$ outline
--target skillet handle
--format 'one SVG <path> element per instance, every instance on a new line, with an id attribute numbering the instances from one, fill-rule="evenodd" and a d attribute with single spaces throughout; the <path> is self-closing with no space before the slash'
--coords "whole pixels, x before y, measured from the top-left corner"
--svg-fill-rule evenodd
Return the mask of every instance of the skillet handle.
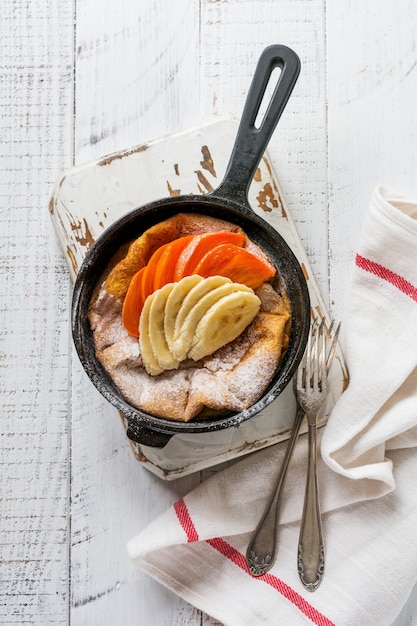
<path id="1" fill-rule="evenodd" d="M 165 433 L 146 428 L 146 426 L 140 425 L 127 418 L 127 423 L 126 436 L 132 441 L 144 445 L 156 448 L 163 448 L 168 443 L 172 436 L 172 433 Z"/>
<path id="2" fill-rule="evenodd" d="M 259 59 L 246 100 L 235 142 L 223 181 L 210 195 L 226 199 L 232 199 L 241 204 L 248 205 L 247 197 L 249 188 L 256 170 L 295 85 L 300 71 L 300 60 L 296 53 L 286 46 L 280 45 L 271 45 L 264 50 Z M 259 128 L 255 127 L 255 123 L 271 74 L 276 67 L 282 68 L 280 76 Z"/>

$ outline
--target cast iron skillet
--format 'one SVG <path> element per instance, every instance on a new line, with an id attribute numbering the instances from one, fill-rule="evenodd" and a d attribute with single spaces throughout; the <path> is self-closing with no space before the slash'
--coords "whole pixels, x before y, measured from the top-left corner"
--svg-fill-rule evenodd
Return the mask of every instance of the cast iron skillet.
<path id="1" fill-rule="evenodd" d="M 122 412 L 127 422 L 127 436 L 133 441 L 156 447 L 163 447 L 175 433 L 202 433 L 236 426 L 255 415 L 273 401 L 289 383 L 303 355 L 309 329 L 310 303 L 306 282 L 296 257 L 275 229 L 254 213 L 248 202 L 247 193 L 256 169 L 296 82 L 300 68 L 299 56 L 283 45 L 274 45 L 265 49 L 258 62 L 245 105 L 234 146 L 224 179 L 217 189 L 205 196 L 191 195 L 172 197 L 152 202 L 134 210 L 114 223 L 99 237 L 86 256 L 75 282 L 72 307 L 72 323 L 73 339 L 81 362 L 91 380 L 105 398 Z M 158 418 L 135 408 L 125 401 L 96 357 L 93 338 L 87 315 L 93 290 L 110 259 L 122 245 L 136 238 L 153 225 L 180 212 L 200 213 L 239 224 L 251 239 L 265 250 L 278 269 L 276 280 L 283 282 L 292 306 L 292 330 L 288 349 L 268 388 L 260 400 L 248 409 L 238 413 L 184 423 Z M 281 68 L 280 77 L 259 128 L 255 127 L 255 121 L 272 72 L 277 67 Z"/>

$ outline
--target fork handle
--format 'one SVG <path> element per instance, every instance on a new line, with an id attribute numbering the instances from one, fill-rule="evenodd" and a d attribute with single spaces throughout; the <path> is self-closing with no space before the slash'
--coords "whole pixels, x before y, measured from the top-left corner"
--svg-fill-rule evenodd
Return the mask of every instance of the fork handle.
<path id="1" fill-rule="evenodd" d="M 273 565 L 275 561 L 277 542 L 277 534 L 280 511 L 280 507 L 285 480 L 289 464 L 304 416 L 304 413 L 300 407 L 297 407 L 296 415 L 282 464 L 272 496 L 254 533 L 248 546 L 246 556 L 246 560 L 250 571 L 253 576 L 259 576 L 266 573 Z"/>
<path id="2" fill-rule="evenodd" d="M 317 469 L 317 459 L 316 426 L 309 423 L 308 432 L 308 469 L 304 504 L 300 532 L 298 550 L 298 572 L 302 583 L 306 589 L 313 592 L 317 589 L 322 580 L 324 572 L 324 546 L 318 490 Z"/>

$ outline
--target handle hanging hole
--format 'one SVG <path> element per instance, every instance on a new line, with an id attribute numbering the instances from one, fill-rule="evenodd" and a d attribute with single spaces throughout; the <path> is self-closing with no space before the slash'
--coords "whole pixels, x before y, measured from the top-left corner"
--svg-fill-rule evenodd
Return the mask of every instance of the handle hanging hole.
<path id="1" fill-rule="evenodd" d="M 278 83 L 282 71 L 280 67 L 275 67 L 272 71 L 269 78 L 267 85 L 260 104 L 257 115 L 254 122 L 254 126 L 257 130 L 261 127 L 264 117 Z"/>

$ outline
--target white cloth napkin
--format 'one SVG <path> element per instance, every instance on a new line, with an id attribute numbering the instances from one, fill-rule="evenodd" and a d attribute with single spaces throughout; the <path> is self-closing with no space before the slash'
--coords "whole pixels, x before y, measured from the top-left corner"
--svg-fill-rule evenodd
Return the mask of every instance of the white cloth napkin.
<path id="1" fill-rule="evenodd" d="M 150 575 L 192 604 L 228 626 L 264 626 L 316 624 L 322 626 L 384 626 L 392 623 L 405 603 L 417 579 L 417 204 L 407 201 L 385 187 L 378 187 L 374 193 L 354 267 L 348 316 L 343 320 L 346 336 L 345 354 L 351 376 L 350 385 L 334 407 L 321 439 L 322 458 L 319 462 L 320 489 L 326 554 L 325 577 L 315 594 L 305 590 L 298 579 L 296 555 L 306 473 L 307 442 L 303 435 L 297 443 L 287 478 L 279 534 L 277 561 L 271 571 L 257 579 L 250 575 L 244 557 L 249 540 L 263 510 L 285 450 L 285 442 L 253 454 L 214 475 L 182 499 L 129 542 L 128 551 L 133 560 Z"/>

